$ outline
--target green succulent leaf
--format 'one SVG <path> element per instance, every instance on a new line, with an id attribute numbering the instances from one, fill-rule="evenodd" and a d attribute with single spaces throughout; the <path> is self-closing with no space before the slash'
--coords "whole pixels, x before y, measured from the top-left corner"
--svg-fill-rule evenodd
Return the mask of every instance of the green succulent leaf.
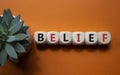
<path id="1" fill-rule="evenodd" d="M 7 43 L 5 45 L 5 50 L 7 54 L 11 57 L 15 59 L 18 59 L 17 52 L 16 54 L 15 50 L 11 44 Z"/>
<path id="2" fill-rule="evenodd" d="M 26 33 L 29 27 L 30 26 L 23 26 L 19 32 L 20 33 Z"/>
<path id="3" fill-rule="evenodd" d="M 7 58 L 7 52 L 6 54 L 5 50 L 2 50 L 0 53 L 0 62 L 1 66 L 4 66 L 5 62 L 6 64 Z"/>
<path id="4" fill-rule="evenodd" d="M 21 33 L 19 34 L 14 35 L 17 41 L 20 41 L 25 39 L 29 36 L 26 34 Z"/>
<path id="5" fill-rule="evenodd" d="M 16 40 L 15 37 L 16 36 L 8 36 L 7 42 L 12 42 Z"/>
<path id="6" fill-rule="evenodd" d="M 12 21 L 11 20 L 10 27 L 12 26 L 15 26 L 20 20 L 20 15 L 16 16 Z"/>
<path id="7" fill-rule="evenodd" d="M 3 15 L 3 17 L 2 22 L 6 22 L 6 23 L 9 27 L 9 24 L 12 20 L 13 17 L 11 12 L 10 9 L 6 9 L 8 10 L 4 10 Z"/>
<path id="8" fill-rule="evenodd" d="M 24 46 L 19 43 L 15 43 L 14 46 L 14 47 L 16 51 L 16 52 L 21 53 L 25 53 L 26 52 L 24 47 L 22 47 Z"/>
<path id="9" fill-rule="evenodd" d="M 3 32 L 4 30 L 3 26 L 2 25 L 1 23 L 0 26 L 0 32 Z"/>
<path id="10" fill-rule="evenodd" d="M 23 21 L 18 22 L 15 26 L 14 24 L 11 28 L 10 26 L 10 29 L 8 30 L 11 35 L 15 34 L 16 33 L 20 30 L 23 25 Z"/>
<path id="11" fill-rule="evenodd" d="M 10 60 L 15 63 L 18 63 L 19 61 L 20 60 L 10 57 L 9 56 L 9 60 Z"/>

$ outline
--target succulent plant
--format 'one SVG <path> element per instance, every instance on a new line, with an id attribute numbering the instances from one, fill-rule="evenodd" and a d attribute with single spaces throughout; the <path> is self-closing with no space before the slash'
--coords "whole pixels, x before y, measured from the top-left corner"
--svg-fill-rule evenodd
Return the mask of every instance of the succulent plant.
<path id="1" fill-rule="evenodd" d="M 20 20 L 20 15 L 16 16 L 13 16 L 9 8 L 8 9 L 4 9 L 3 13 L 4 14 L 0 16 L 0 65 L 3 66 L 4 66 L 7 60 L 8 59 L 12 61 L 13 62 L 18 62 L 19 55 L 20 53 L 24 53 L 26 52 L 26 48 L 25 47 L 30 45 L 30 40 L 28 40 L 29 36 L 28 33 L 28 29 L 29 27 L 24 24 L 24 21 Z"/>

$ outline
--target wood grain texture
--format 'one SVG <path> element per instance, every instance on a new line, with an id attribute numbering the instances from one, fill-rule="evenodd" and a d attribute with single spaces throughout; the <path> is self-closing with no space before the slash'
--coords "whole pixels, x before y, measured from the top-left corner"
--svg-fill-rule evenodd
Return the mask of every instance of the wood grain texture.
<path id="1" fill-rule="evenodd" d="M 110 48 L 105 49 L 97 48 L 90 48 L 70 47 L 69 46 L 65 47 L 61 46 L 57 47 L 52 46 L 52 47 L 48 46 L 44 47 L 45 48 L 39 46 L 39 48 L 37 48 L 33 40 L 32 52 L 29 54 L 24 58 L 23 58 L 19 64 L 14 64 L 8 61 L 4 67 L 0 67 L 0 75 L 120 75 L 120 35 L 120 4 L 120 0 L 1 0 L 0 3 L 0 14 L 2 14 L 4 8 L 9 8 L 12 10 L 14 15 L 20 14 L 22 19 L 24 20 L 26 24 L 30 26 L 30 31 L 32 35 L 32 39 L 35 31 L 72 31 L 103 31 L 110 31 L 112 35 L 112 41 L 109 47 Z"/>

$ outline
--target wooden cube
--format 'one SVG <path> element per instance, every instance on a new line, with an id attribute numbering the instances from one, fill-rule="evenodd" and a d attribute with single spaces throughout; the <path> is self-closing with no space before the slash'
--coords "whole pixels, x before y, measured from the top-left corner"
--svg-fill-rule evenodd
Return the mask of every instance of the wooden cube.
<path id="1" fill-rule="evenodd" d="M 101 44 L 105 45 L 109 44 L 111 40 L 111 36 L 110 32 L 98 32 L 98 44 L 100 44 L 101 46 Z"/>
<path id="2" fill-rule="evenodd" d="M 47 43 L 50 44 L 58 44 L 59 38 L 59 33 L 54 31 L 50 31 L 52 32 L 48 32 L 47 35 Z"/>
<path id="3" fill-rule="evenodd" d="M 59 38 L 60 44 L 71 44 L 72 39 L 71 32 L 65 31 L 61 32 L 60 31 Z"/>
<path id="4" fill-rule="evenodd" d="M 97 32 L 85 32 L 85 44 L 88 45 L 93 45 L 97 44 Z"/>
<path id="5" fill-rule="evenodd" d="M 45 44 L 46 42 L 46 35 L 47 33 L 43 31 L 39 31 L 34 33 L 35 42 L 38 44 Z"/>
<path id="6" fill-rule="evenodd" d="M 79 45 L 84 43 L 84 32 L 73 32 L 72 35 L 72 43 L 75 45 Z"/>

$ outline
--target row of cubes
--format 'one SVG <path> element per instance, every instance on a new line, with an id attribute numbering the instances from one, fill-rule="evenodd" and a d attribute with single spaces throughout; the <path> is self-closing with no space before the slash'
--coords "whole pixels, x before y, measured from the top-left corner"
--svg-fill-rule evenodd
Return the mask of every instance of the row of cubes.
<path id="1" fill-rule="evenodd" d="M 34 39 L 37 44 L 67 44 L 80 45 L 84 44 L 89 45 L 93 45 L 97 44 L 102 45 L 106 45 L 110 43 L 111 41 L 111 33 L 106 31 L 102 32 L 71 32 L 67 31 L 59 32 L 54 31 L 46 32 L 42 31 L 38 31 L 34 33 Z"/>

